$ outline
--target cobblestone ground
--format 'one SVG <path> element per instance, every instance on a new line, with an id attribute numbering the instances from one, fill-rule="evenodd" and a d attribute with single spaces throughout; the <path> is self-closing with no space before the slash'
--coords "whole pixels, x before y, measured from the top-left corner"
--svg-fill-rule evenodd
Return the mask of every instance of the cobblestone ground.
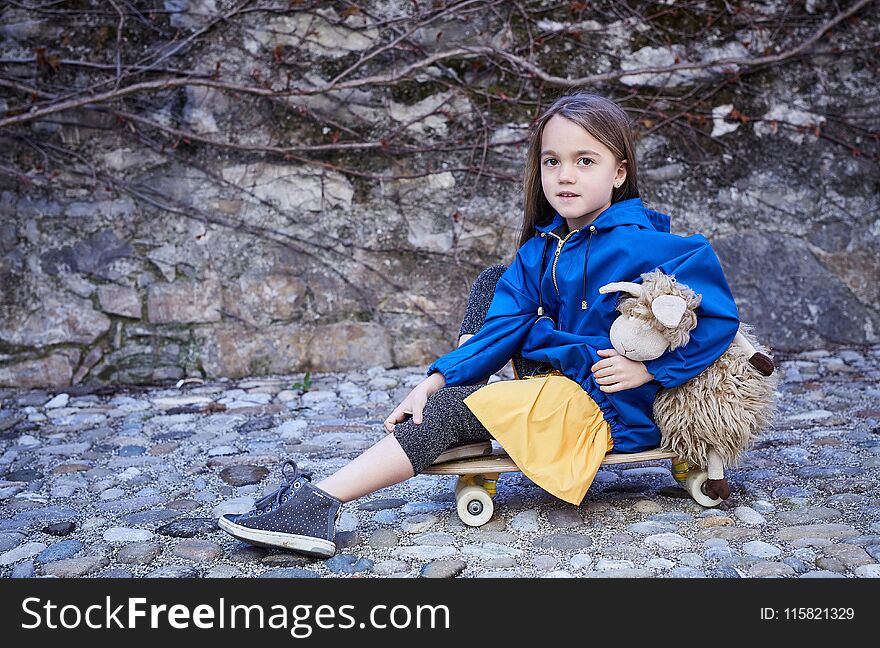
<path id="1" fill-rule="evenodd" d="M 184 387 L 57 392 L 0 391 L 0 574 L 6 577 L 400 577 L 880 577 L 880 347 L 862 351 L 810 352 L 781 359 L 780 412 L 775 425 L 729 474 L 733 495 L 718 508 L 704 510 L 675 485 L 668 460 L 603 468 L 582 506 L 574 507 L 549 496 L 520 474 L 501 475 L 494 518 L 479 530 L 464 526 L 454 511 L 453 477 L 420 476 L 343 507 L 337 555 L 327 561 L 249 546 L 220 531 L 215 522 L 222 513 L 247 511 L 254 500 L 278 487 L 280 462 L 289 457 L 320 479 L 383 436 L 381 421 L 423 376 L 423 367 L 313 376 L 312 388 L 304 394 L 290 388 L 301 376 L 212 382 Z M 492 380 L 511 377 L 508 367 Z"/>

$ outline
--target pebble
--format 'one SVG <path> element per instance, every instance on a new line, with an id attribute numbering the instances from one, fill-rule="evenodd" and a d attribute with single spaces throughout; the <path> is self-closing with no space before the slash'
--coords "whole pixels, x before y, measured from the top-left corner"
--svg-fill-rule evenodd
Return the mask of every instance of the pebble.
<path id="1" fill-rule="evenodd" d="M 842 524 L 818 524 L 816 525 L 810 525 L 786 527 L 780 528 L 777 533 L 777 537 L 781 540 L 790 542 L 797 539 L 812 538 L 839 539 L 859 535 L 852 527 Z"/>
<path id="2" fill-rule="evenodd" d="M 218 565 L 207 570 L 202 578 L 215 578 L 222 579 L 239 577 L 243 574 L 236 568 L 229 565 Z"/>
<path id="3" fill-rule="evenodd" d="M 650 535 L 677 531 L 680 525 L 666 522 L 648 521 L 632 524 L 626 527 L 627 531 L 641 535 Z"/>
<path id="4" fill-rule="evenodd" d="M 5 552 L 20 545 L 25 536 L 19 533 L 0 533 L 0 552 Z"/>
<path id="5" fill-rule="evenodd" d="M 285 552 L 266 555 L 259 562 L 267 567 L 298 567 L 308 565 L 313 559 L 304 555 L 285 551 Z"/>
<path id="6" fill-rule="evenodd" d="M 531 557 L 531 564 L 537 569 L 541 571 L 551 571 L 558 565 L 558 558 L 551 555 L 542 554 Z"/>
<path id="7" fill-rule="evenodd" d="M 759 540 L 747 542 L 743 546 L 743 552 L 749 555 L 761 558 L 768 558 L 777 556 L 781 554 L 781 548 Z"/>
<path id="8" fill-rule="evenodd" d="M 218 527 L 217 520 L 213 518 L 182 518 L 164 525 L 156 529 L 156 533 L 163 536 L 185 538 L 191 538 L 202 533 L 209 533 L 215 531 Z"/>
<path id="9" fill-rule="evenodd" d="M 559 528 L 575 528 L 583 525 L 583 520 L 579 512 L 575 508 L 565 508 L 552 510 L 548 513 L 547 520 L 550 525 Z"/>
<path id="10" fill-rule="evenodd" d="M 757 500 L 752 503 L 752 508 L 759 513 L 764 514 L 771 513 L 776 510 L 776 506 L 770 502 L 763 500 Z"/>
<path id="11" fill-rule="evenodd" d="M 779 577 L 792 576 L 796 573 L 790 566 L 784 563 L 780 562 L 763 561 L 757 563 L 748 569 L 749 576 L 757 578 Z"/>
<path id="12" fill-rule="evenodd" d="M 186 539 L 177 544 L 172 551 L 174 555 L 185 559 L 197 562 L 209 562 L 223 555 L 223 548 L 219 544 L 205 540 L 195 539 Z"/>
<path id="13" fill-rule="evenodd" d="M 880 578 L 880 564 L 873 564 L 857 567 L 854 571 L 855 575 L 860 578 Z"/>
<path id="14" fill-rule="evenodd" d="M 511 519 L 510 524 L 511 529 L 522 532 L 534 532 L 539 529 L 538 518 L 538 512 L 534 510 L 526 510 L 518 513 Z"/>
<path id="15" fill-rule="evenodd" d="M 103 537 L 105 541 L 113 543 L 142 542 L 149 540 L 155 535 L 151 532 L 144 529 L 135 529 L 120 527 L 113 527 L 104 532 Z"/>
<path id="16" fill-rule="evenodd" d="M 142 525 L 149 525 L 164 522 L 179 516 L 181 512 L 171 509 L 155 509 L 153 510 L 141 511 L 121 516 L 120 521 L 133 526 Z"/>
<path id="17" fill-rule="evenodd" d="M 369 540 L 369 544 L 372 548 L 377 549 L 396 547 L 398 544 L 398 534 L 393 530 L 389 529 L 379 528 L 372 533 Z"/>
<path id="18" fill-rule="evenodd" d="M 458 551 L 453 547 L 414 546 L 407 547 L 399 547 L 394 550 L 393 555 L 399 558 L 415 560 L 427 560 L 429 561 L 456 557 Z"/>
<path id="19" fill-rule="evenodd" d="M 35 575 L 35 564 L 33 560 L 28 560 L 14 566 L 10 575 L 11 578 L 33 578 Z"/>
<path id="20" fill-rule="evenodd" d="M 384 499 L 371 500 L 363 503 L 358 506 L 358 510 L 369 511 L 379 511 L 399 508 L 407 504 L 407 501 L 399 498 L 386 498 Z"/>
<path id="21" fill-rule="evenodd" d="M 734 509 L 734 516 L 742 523 L 748 526 L 755 526 L 765 524 L 766 521 L 762 514 L 753 508 L 746 506 L 739 506 Z"/>
<path id="22" fill-rule="evenodd" d="M 50 400 L 44 404 L 44 409 L 53 409 L 62 408 L 66 407 L 70 399 L 69 395 L 65 393 L 60 393 Z"/>
<path id="23" fill-rule="evenodd" d="M 809 506 L 799 509 L 784 511 L 779 511 L 776 515 L 778 519 L 788 525 L 807 524 L 832 519 L 840 516 L 840 511 L 836 509 L 827 507 L 821 507 Z"/>
<path id="24" fill-rule="evenodd" d="M 83 543 L 77 540 L 65 540 L 57 543 L 48 547 L 37 556 L 34 561 L 37 564 L 48 563 L 74 557 L 83 547 Z"/>
<path id="25" fill-rule="evenodd" d="M 434 526 L 439 521 L 437 516 L 425 513 L 425 514 L 414 515 L 403 519 L 400 523 L 401 530 L 406 533 L 420 533 Z"/>
<path id="26" fill-rule="evenodd" d="M 77 578 L 89 574 L 109 565 L 110 563 L 109 559 L 104 556 L 95 555 L 76 558 L 71 558 L 57 561 L 44 565 L 42 569 L 43 574 L 53 576 L 60 578 Z"/>
<path id="27" fill-rule="evenodd" d="M 693 521 L 693 515 L 684 512 L 676 511 L 670 511 L 650 515 L 648 519 L 651 521 L 665 522 L 670 523 L 688 523 Z"/>
<path id="28" fill-rule="evenodd" d="M 376 563 L 373 567 L 372 573 L 379 576 L 390 576 L 406 574 L 409 570 L 409 563 L 398 560 L 384 560 Z"/>
<path id="29" fill-rule="evenodd" d="M 116 555 L 116 560 L 121 563 L 125 564 L 144 565 L 149 564 L 162 553 L 162 545 L 152 542 L 135 542 L 126 545 L 119 549 Z"/>
<path id="30" fill-rule="evenodd" d="M 28 542 L 4 553 L 0 555 L 0 566 L 9 565 L 28 559 L 33 558 L 38 555 L 47 548 L 46 544 L 38 542 Z"/>
<path id="31" fill-rule="evenodd" d="M 593 544 L 593 538 L 587 535 L 575 534 L 566 534 L 558 533 L 539 537 L 532 541 L 532 545 L 540 550 L 554 549 L 559 550 L 577 550 L 591 547 Z"/>
<path id="32" fill-rule="evenodd" d="M 696 553 L 691 552 L 688 552 L 677 555 L 678 562 L 685 566 L 697 568 L 702 567 L 704 562 L 703 557 Z"/>
<path id="33" fill-rule="evenodd" d="M 180 579 L 195 578 L 199 577 L 199 571 L 195 568 L 190 566 L 174 565 L 168 565 L 157 569 L 151 572 L 144 577 L 149 578 L 176 578 Z"/>
<path id="34" fill-rule="evenodd" d="M 389 509 L 387 510 L 381 510 L 376 512 L 373 516 L 372 520 L 379 524 L 398 524 L 399 517 L 396 511 Z"/>
<path id="35" fill-rule="evenodd" d="M 584 574 L 585 577 L 596 578 L 613 578 L 617 579 L 626 578 L 638 579 L 654 577 L 654 573 L 649 569 L 641 568 L 632 568 L 628 569 L 618 569 L 603 571 L 598 571 L 588 572 Z"/>
<path id="36" fill-rule="evenodd" d="M 401 511 L 404 515 L 420 515 L 439 511 L 447 509 L 447 505 L 434 502 L 414 502 L 405 504 Z"/>
<path id="37" fill-rule="evenodd" d="M 709 576 L 713 578 L 741 578 L 742 576 L 738 570 L 732 567 L 725 567 L 721 566 L 713 569 L 709 571 Z"/>
<path id="38" fill-rule="evenodd" d="M 447 546 L 451 546 L 455 544 L 455 536 L 448 533 L 424 533 L 413 536 L 412 539 L 413 544 L 418 545 Z"/>
<path id="39" fill-rule="evenodd" d="M 229 500 L 223 502 L 212 509 L 212 517 L 218 519 L 224 515 L 229 514 L 243 514 L 248 512 L 253 509 L 254 499 L 250 497 L 241 497 Z M 213 501 L 213 497 L 209 501 Z"/>
<path id="40" fill-rule="evenodd" d="M 589 569 L 593 563 L 593 558 L 590 554 L 582 553 L 578 553 L 570 558 L 569 564 L 573 569 L 578 570 Z"/>
<path id="41" fill-rule="evenodd" d="M 713 560 L 733 557 L 736 555 L 735 551 L 729 547 L 709 547 L 704 552 L 704 557 L 708 560 Z"/>
<path id="42" fill-rule="evenodd" d="M 633 569 L 634 565 L 632 561 L 626 560 L 600 559 L 595 564 L 595 569 L 598 571 L 604 571 L 626 569 Z"/>
<path id="43" fill-rule="evenodd" d="M 357 514 L 353 511 L 344 509 L 338 520 L 336 526 L 336 531 L 353 531 L 357 528 L 359 521 Z"/>
<path id="44" fill-rule="evenodd" d="M 523 551 L 518 548 L 493 542 L 485 542 L 482 544 L 469 544 L 462 546 L 461 551 L 464 556 L 474 556 L 484 560 L 503 556 L 512 557 L 517 557 L 523 554 Z"/>
<path id="45" fill-rule="evenodd" d="M 485 559 L 482 562 L 483 567 L 490 569 L 505 569 L 515 567 L 517 563 L 516 559 L 511 556 L 499 556 Z"/>
<path id="46" fill-rule="evenodd" d="M 858 567 L 875 563 L 873 558 L 860 546 L 845 544 L 839 544 L 827 547 L 822 551 L 829 557 L 838 560 L 848 568 L 852 570 Z"/>
<path id="47" fill-rule="evenodd" d="M 666 550 L 674 550 L 686 548 L 691 546 L 691 541 L 681 535 L 674 533 L 660 533 L 646 537 L 644 543 L 649 546 L 656 546 Z"/>
<path id="48" fill-rule="evenodd" d="M 652 500 L 639 500 L 632 507 L 635 512 L 648 515 L 661 512 L 663 508 L 660 504 Z"/>
<path id="49" fill-rule="evenodd" d="M 374 565 L 374 561 L 366 558 L 360 558 L 352 554 L 338 553 L 326 561 L 325 565 L 331 572 L 339 574 L 352 574 L 370 571 Z"/>
<path id="50" fill-rule="evenodd" d="M 788 556 L 782 560 L 782 562 L 792 568 L 793 571 L 797 574 L 803 574 L 809 571 L 811 569 L 804 562 L 796 557 L 792 556 Z"/>
<path id="51" fill-rule="evenodd" d="M 243 563 L 255 563 L 260 562 L 269 551 L 265 548 L 249 545 L 244 543 L 234 547 L 229 553 L 227 557 L 234 562 Z"/>

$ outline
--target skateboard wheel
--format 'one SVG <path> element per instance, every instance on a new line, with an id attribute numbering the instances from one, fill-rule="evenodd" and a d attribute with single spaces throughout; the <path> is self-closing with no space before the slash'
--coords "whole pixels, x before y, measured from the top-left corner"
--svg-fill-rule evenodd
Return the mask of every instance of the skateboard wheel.
<path id="1" fill-rule="evenodd" d="M 702 488 L 708 478 L 708 472 L 704 470 L 692 470 L 688 475 L 685 484 L 685 488 L 694 500 L 701 505 L 708 508 L 716 506 L 724 500 L 718 498 L 711 498 L 703 492 Z"/>
<path id="2" fill-rule="evenodd" d="M 459 490 L 456 497 L 457 503 L 457 511 L 460 518 L 465 525 L 476 527 L 481 526 L 490 520 L 494 511 L 494 505 L 491 497 L 484 488 L 477 486 L 465 486 Z"/>

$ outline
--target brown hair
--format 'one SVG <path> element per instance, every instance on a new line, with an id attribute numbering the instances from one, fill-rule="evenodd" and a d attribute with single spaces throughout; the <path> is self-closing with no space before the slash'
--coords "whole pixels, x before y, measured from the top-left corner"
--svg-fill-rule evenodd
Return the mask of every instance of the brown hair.
<path id="1" fill-rule="evenodd" d="M 639 196 L 637 180 L 637 168 L 634 144 L 627 115 L 615 102 L 600 95 L 584 91 L 579 91 L 558 97 L 532 127 L 523 182 L 524 194 L 524 216 L 518 247 L 523 245 L 534 236 L 534 227 L 550 224 L 556 212 L 545 197 L 542 187 L 540 161 L 541 143 L 544 127 L 551 117 L 558 114 L 581 126 L 591 135 L 611 150 L 618 162 L 627 160 L 627 174 L 624 183 L 619 187 L 612 190 L 611 204 Z"/>

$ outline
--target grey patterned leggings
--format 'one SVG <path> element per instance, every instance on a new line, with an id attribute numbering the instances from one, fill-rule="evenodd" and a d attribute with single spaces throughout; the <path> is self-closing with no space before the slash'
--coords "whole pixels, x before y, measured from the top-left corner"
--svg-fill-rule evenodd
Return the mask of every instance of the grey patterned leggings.
<path id="1" fill-rule="evenodd" d="M 415 475 L 419 474 L 434 462 L 438 456 L 448 448 L 470 442 L 489 440 L 491 435 L 464 403 L 464 399 L 485 386 L 479 385 L 445 387 L 428 398 L 423 414 L 423 422 L 419 425 L 414 424 L 411 418 L 395 425 L 394 434 L 412 464 Z M 483 326 L 499 278 L 507 268 L 503 264 L 486 268 L 477 278 L 470 293 L 459 335 L 474 334 Z M 522 377 L 550 371 L 552 367 L 543 363 L 526 360 L 517 352 L 512 359 L 517 376 Z"/>

